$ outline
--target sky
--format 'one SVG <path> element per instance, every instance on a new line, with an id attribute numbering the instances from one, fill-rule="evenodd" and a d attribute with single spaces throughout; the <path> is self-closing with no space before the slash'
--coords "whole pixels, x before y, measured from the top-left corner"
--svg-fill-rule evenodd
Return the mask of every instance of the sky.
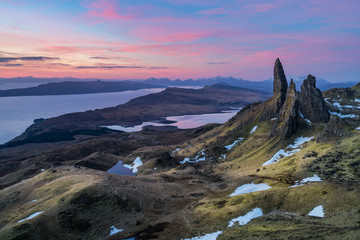
<path id="1" fill-rule="evenodd" d="M 171 79 L 181 79 L 223 76 L 231 76 L 256 81 L 268 79 L 272 76 L 273 66 L 276 58 L 280 57 L 287 75 L 300 76 L 311 74 L 333 82 L 360 81 L 360 0 L 238 0 L 100 0 L 0 0 L 0 77 L 32 76 L 37 77 L 67 77 L 113 79 L 139 79 L 167 77 Z"/>

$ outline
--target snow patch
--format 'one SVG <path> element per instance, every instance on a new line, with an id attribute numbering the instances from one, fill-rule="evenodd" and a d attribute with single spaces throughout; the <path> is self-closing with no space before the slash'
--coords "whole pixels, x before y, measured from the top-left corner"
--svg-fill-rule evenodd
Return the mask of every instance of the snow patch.
<path id="1" fill-rule="evenodd" d="M 118 233 L 123 231 L 123 229 L 117 229 L 114 225 L 110 227 L 111 230 L 109 235 L 111 236 Z"/>
<path id="2" fill-rule="evenodd" d="M 252 130 L 251 129 L 250 134 L 252 134 L 257 130 L 257 126 L 254 126 Z"/>
<path id="3" fill-rule="evenodd" d="M 360 130 L 360 127 L 357 127 L 356 130 Z"/>
<path id="4" fill-rule="evenodd" d="M 41 169 L 41 172 L 45 171 L 45 169 Z"/>
<path id="5" fill-rule="evenodd" d="M 233 227 L 236 222 L 240 225 L 244 225 L 251 221 L 253 219 L 262 216 L 263 214 L 262 210 L 259 208 L 254 208 L 254 209 L 243 216 L 238 217 L 233 219 L 229 222 L 228 227 Z"/>
<path id="6" fill-rule="evenodd" d="M 245 184 L 238 187 L 236 189 L 233 193 L 229 195 L 230 197 L 239 195 L 249 193 L 265 190 L 272 188 L 267 184 L 265 183 L 257 184 L 251 183 L 249 184 Z"/>
<path id="7" fill-rule="evenodd" d="M 320 177 L 315 174 L 313 175 L 315 176 L 311 177 L 305 178 L 299 181 L 295 181 L 295 184 L 289 187 L 294 187 L 301 186 L 307 183 L 312 182 L 320 182 L 322 181 Z"/>
<path id="8" fill-rule="evenodd" d="M 300 110 L 298 110 L 301 117 L 302 118 L 304 119 L 307 124 L 311 125 L 311 121 L 309 119 L 305 119 L 303 115 Z"/>
<path id="9" fill-rule="evenodd" d="M 354 99 L 354 102 L 356 102 L 360 103 L 360 99 Z"/>
<path id="10" fill-rule="evenodd" d="M 182 149 L 180 148 L 176 148 L 173 152 L 172 150 L 172 154 L 177 152 Z"/>
<path id="11" fill-rule="evenodd" d="M 200 152 L 198 152 L 197 156 L 193 159 L 188 158 L 184 158 L 184 160 L 180 161 L 181 164 L 188 163 L 186 162 L 193 163 L 199 162 L 201 161 L 205 161 L 206 159 L 204 151 L 205 153 L 205 149 L 201 150 Z"/>
<path id="12" fill-rule="evenodd" d="M 273 121 L 277 120 L 277 118 L 272 118 L 271 121 Z"/>
<path id="13" fill-rule="evenodd" d="M 206 150 L 204 149 L 200 151 L 195 158 L 195 162 L 204 161 L 206 160 L 204 151 Z"/>
<path id="14" fill-rule="evenodd" d="M 310 211 L 308 215 L 311 216 L 320 217 L 324 217 L 324 213 L 323 206 L 321 205 L 316 207 L 311 211 Z"/>
<path id="15" fill-rule="evenodd" d="M 18 221 L 17 223 L 19 223 L 33 218 L 41 214 L 42 213 L 44 212 L 42 211 L 38 212 L 37 212 L 33 214 L 32 214 L 26 218 Z"/>
<path id="16" fill-rule="evenodd" d="M 320 182 L 322 181 L 320 177 L 315 174 L 313 175 L 315 176 L 311 177 L 305 178 L 300 181 L 301 183 L 314 182 Z"/>
<path id="17" fill-rule="evenodd" d="M 334 112 L 330 112 L 330 114 L 335 115 L 341 118 L 354 118 L 358 116 L 354 114 L 350 114 L 344 115 L 340 113 Z"/>
<path id="18" fill-rule="evenodd" d="M 124 164 L 123 166 L 127 168 L 131 169 L 132 172 L 137 173 L 138 171 L 138 167 L 142 166 L 143 164 L 140 158 L 141 157 L 137 157 L 132 164 Z"/>
<path id="19" fill-rule="evenodd" d="M 281 159 L 292 155 L 301 150 L 302 146 L 305 142 L 311 141 L 314 137 L 313 136 L 311 137 L 299 137 L 295 139 L 294 143 L 287 146 L 287 148 L 292 149 L 294 150 L 287 150 L 281 149 L 269 160 L 265 162 L 262 166 L 266 166 L 271 164 L 276 163 Z"/>
<path id="20" fill-rule="evenodd" d="M 189 162 L 191 163 L 192 161 L 191 162 L 190 158 L 185 158 L 181 161 L 179 162 L 182 164 Z"/>
<path id="21" fill-rule="evenodd" d="M 239 137 L 239 138 L 232 143 L 232 144 L 225 146 L 224 146 L 228 152 L 229 151 L 232 149 L 232 148 L 243 140 L 245 139 L 241 137 Z"/>
<path id="22" fill-rule="evenodd" d="M 203 236 L 189 238 L 187 239 L 182 239 L 185 240 L 216 240 L 219 235 L 223 233 L 222 231 L 218 231 L 216 232 L 207 234 Z"/>
<path id="23" fill-rule="evenodd" d="M 335 102 L 334 101 L 333 106 L 334 106 L 338 108 L 339 110 L 343 110 L 341 105 L 339 104 L 341 103 Z"/>
<path id="24" fill-rule="evenodd" d="M 304 117 L 300 110 L 299 111 L 300 116 L 304 119 Z"/>
<path id="25" fill-rule="evenodd" d="M 333 105 L 327 100 L 330 98 L 325 98 L 324 101 L 330 105 Z"/>

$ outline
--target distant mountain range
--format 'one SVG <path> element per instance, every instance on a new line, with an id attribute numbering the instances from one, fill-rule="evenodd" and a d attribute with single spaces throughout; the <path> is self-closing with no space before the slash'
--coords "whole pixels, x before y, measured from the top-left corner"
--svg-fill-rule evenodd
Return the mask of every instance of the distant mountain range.
<path id="1" fill-rule="evenodd" d="M 251 81 L 238 78 L 217 76 L 213 78 L 200 78 L 195 80 L 191 79 L 183 80 L 178 79 L 174 80 L 170 80 L 169 78 L 151 78 L 144 80 L 133 80 L 121 81 L 113 79 L 109 79 L 104 81 L 92 78 L 85 79 L 71 78 L 40 78 L 28 77 L 6 78 L 0 78 L 0 84 L 8 84 L 21 83 L 25 84 L 33 83 L 34 86 L 26 88 L 18 88 L 22 84 L 16 85 L 16 89 L 0 90 L 0 97 L 13 96 L 55 95 L 78 94 L 110 92 L 115 92 L 148 88 L 176 86 L 174 87 L 197 86 L 201 87 L 208 86 L 215 84 L 220 84 L 265 91 L 272 92 L 273 84 L 273 80 L 272 78 L 262 81 Z M 317 78 L 317 85 L 319 89 L 323 91 L 332 88 L 351 87 L 358 83 L 356 82 L 345 82 L 333 83 L 321 78 Z M 298 90 L 306 76 L 299 76 L 293 77 L 289 76 L 287 80 L 293 79 Z"/>
<path id="2" fill-rule="evenodd" d="M 267 80 L 261 81 L 252 81 L 241 79 L 242 78 L 224 77 L 219 76 L 212 78 L 202 78 L 195 80 L 191 79 L 185 80 L 171 80 L 167 78 L 150 78 L 144 81 L 147 83 L 160 85 L 171 86 L 202 86 L 216 84 L 225 84 L 240 87 L 259 90 L 268 91 L 268 92 L 272 91 L 273 85 L 273 77 Z M 332 88 L 351 87 L 353 86 L 358 83 L 354 81 L 346 82 L 333 83 L 321 78 L 317 78 L 317 87 L 323 91 Z M 287 80 L 293 79 L 297 87 L 300 88 L 303 80 L 307 78 L 306 76 L 289 76 Z"/>

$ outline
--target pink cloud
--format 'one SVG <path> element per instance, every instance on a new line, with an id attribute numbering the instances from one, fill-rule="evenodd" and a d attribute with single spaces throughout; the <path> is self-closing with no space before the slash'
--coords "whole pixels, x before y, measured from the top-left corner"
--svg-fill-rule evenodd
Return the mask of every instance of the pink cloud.
<path id="1" fill-rule="evenodd" d="M 90 4 L 90 9 L 86 15 L 86 17 L 95 18 L 105 19 L 110 20 L 127 20 L 132 19 L 135 17 L 132 15 L 120 14 L 121 10 L 116 2 L 109 0 L 111 1 L 105 0 L 98 0 Z"/>

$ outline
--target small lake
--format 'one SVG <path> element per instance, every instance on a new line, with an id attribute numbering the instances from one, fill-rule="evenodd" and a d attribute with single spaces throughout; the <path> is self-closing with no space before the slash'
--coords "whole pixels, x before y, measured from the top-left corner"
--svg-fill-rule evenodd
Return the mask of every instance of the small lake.
<path id="1" fill-rule="evenodd" d="M 123 166 L 123 161 L 120 160 L 118 163 L 108 170 L 106 171 L 109 173 L 120 175 L 125 175 L 134 176 L 136 175 L 132 170 L 128 168 Z"/>
<path id="2" fill-rule="evenodd" d="M 152 125 L 153 126 L 175 126 L 181 129 L 187 129 L 199 127 L 205 125 L 209 123 L 224 123 L 236 114 L 240 109 L 235 109 L 233 110 L 226 111 L 219 113 L 205 114 L 197 115 L 193 115 L 171 116 L 166 118 L 166 120 L 175 122 L 169 124 L 150 122 L 143 122 L 142 124 L 131 127 L 126 127 L 118 125 L 104 126 L 110 129 L 123 131 L 128 132 L 132 132 L 141 131 L 144 126 Z"/>
<path id="3" fill-rule="evenodd" d="M 126 102 L 134 98 L 162 91 L 165 88 L 157 88 L 153 89 L 146 89 L 109 93 L 82 94 L 47 96 L 33 96 L 11 97 L 0 97 L 0 145 L 10 140 L 24 132 L 26 128 L 33 124 L 33 120 L 39 118 L 49 118 L 72 112 L 80 112 L 88 110 L 92 110 L 115 106 Z"/>

